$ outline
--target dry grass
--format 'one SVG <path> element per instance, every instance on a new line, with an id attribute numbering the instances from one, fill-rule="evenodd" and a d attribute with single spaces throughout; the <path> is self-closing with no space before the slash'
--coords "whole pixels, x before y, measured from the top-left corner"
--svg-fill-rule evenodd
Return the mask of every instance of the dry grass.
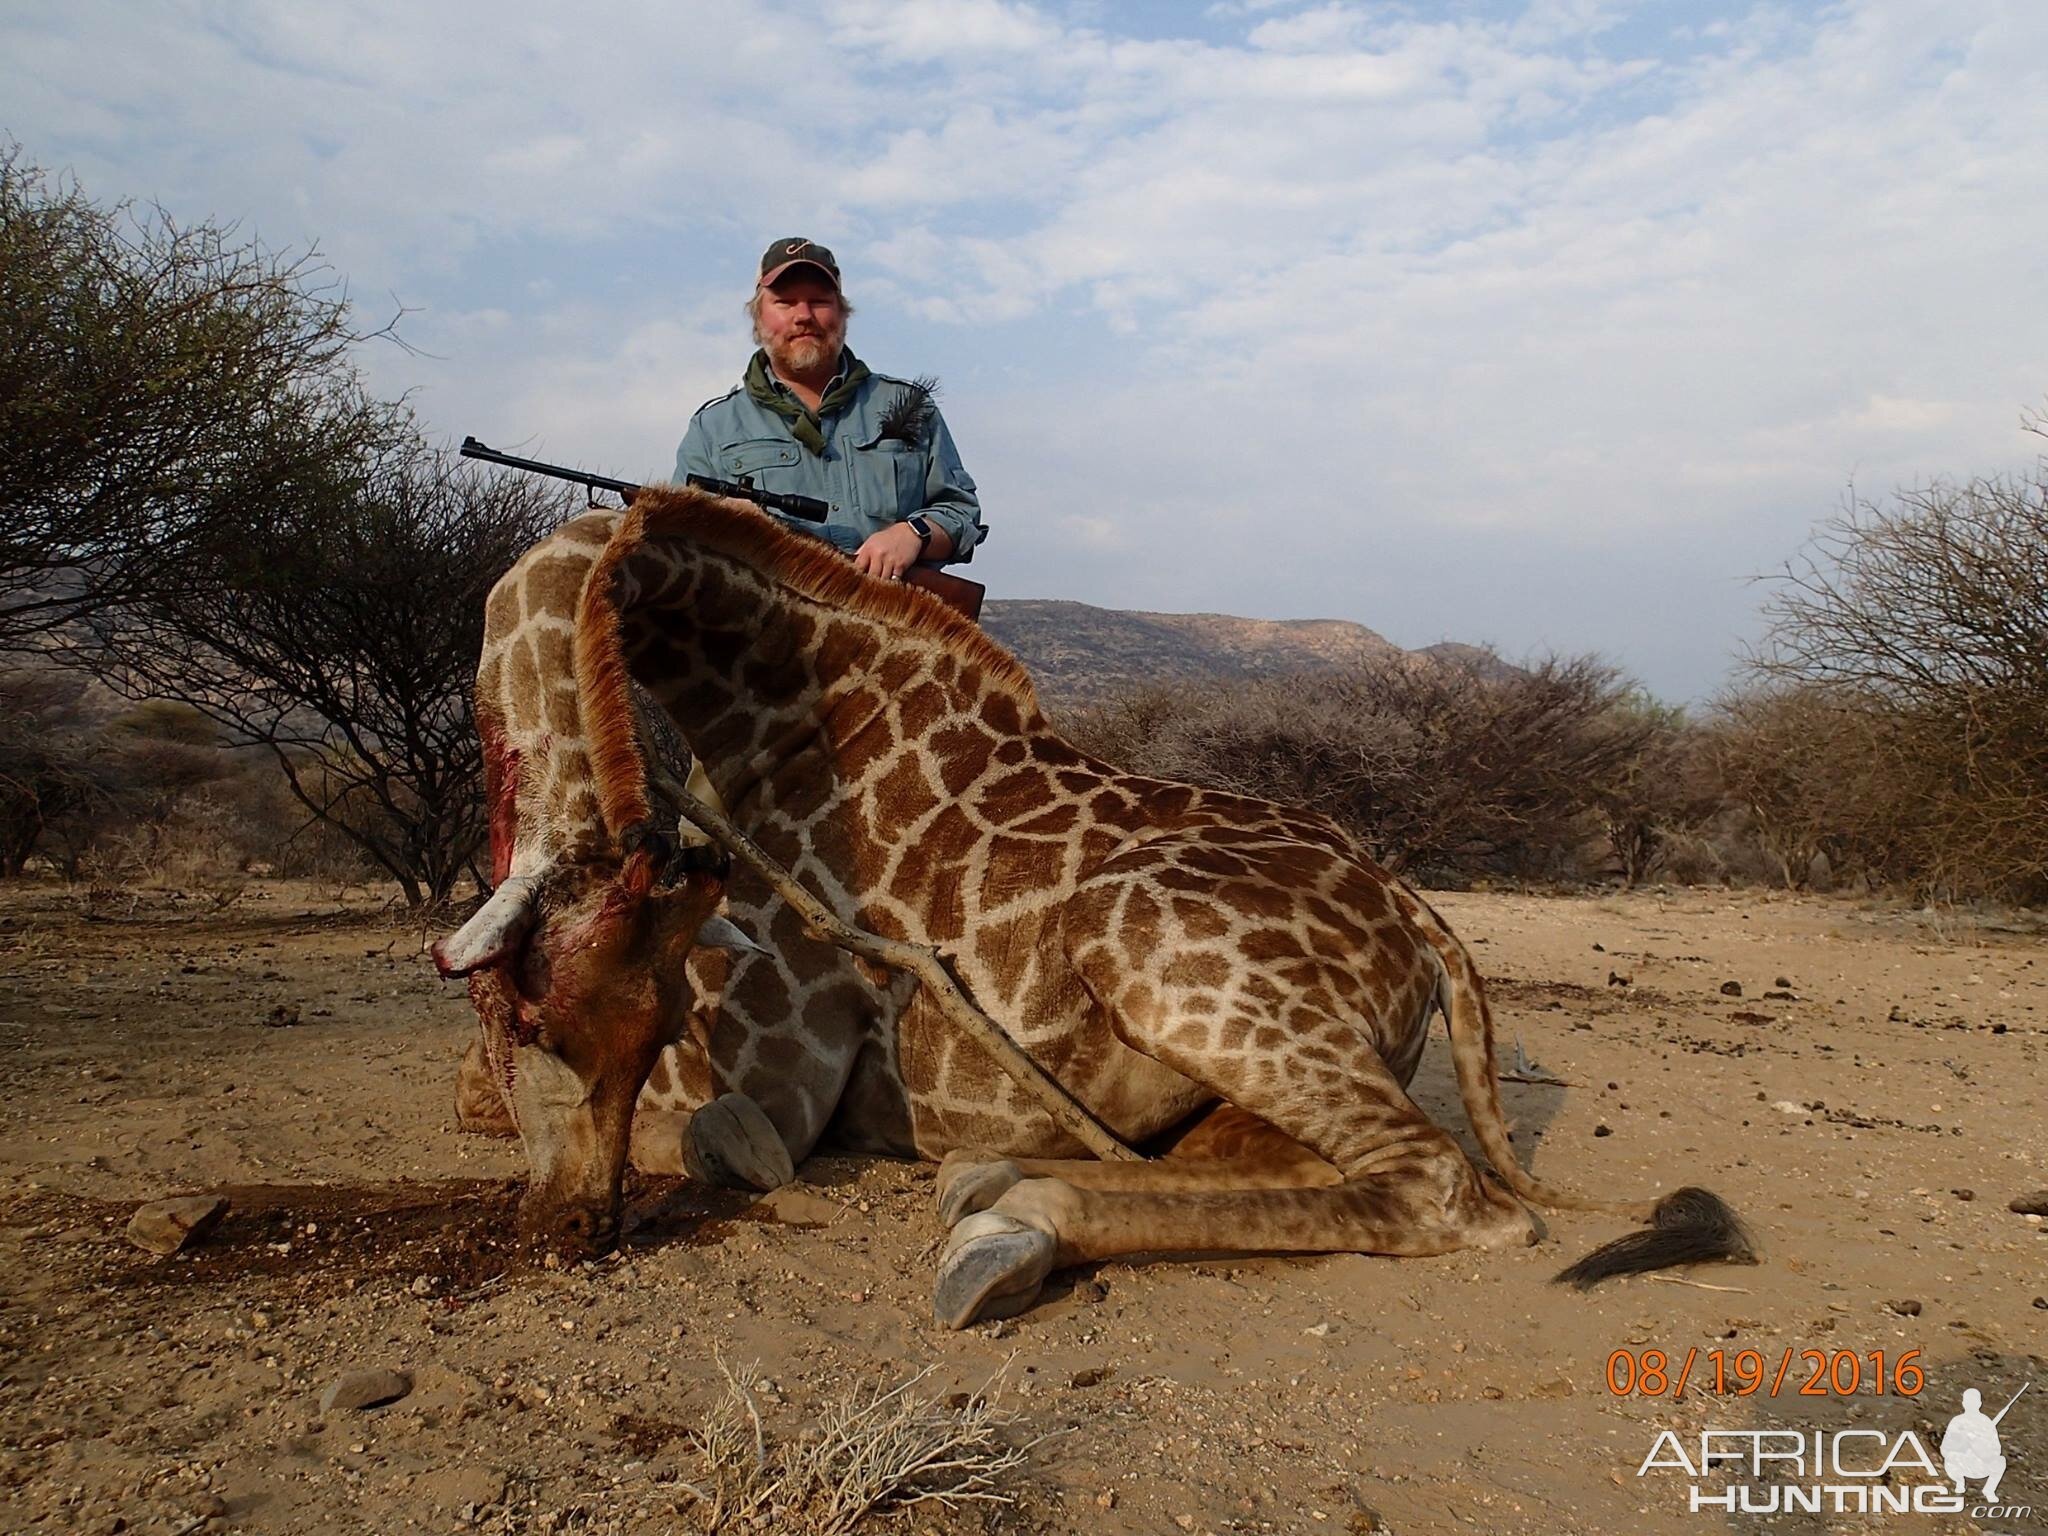
<path id="1" fill-rule="evenodd" d="M 700 1481 L 684 1485 L 697 1501 L 692 1513 L 707 1536 L 726 1531 L 790 1531 L 815 1536 L 844 1536 L 875 1515 L 931 1501 L 949 1509 L 972 1503 L 1007 1504 L 1015 1497 L 1004 1487 L 1042 1436 L 1019 1442 L 1012 1433 L 1017 1417 L 996 1405 L 992 1391 L 1001 1375 L 962 1401 L 928 1397 L 917 1390 L 931 1373 L 929 1368 L 891 1387 L 856 1386 L 828 1404 L 813 1424 L 784 1445 L 763 1420 L 753 1366 L 732 1370 L 720 1359 L 726 1394 L 691 1437 L 702 1467 Z"/>

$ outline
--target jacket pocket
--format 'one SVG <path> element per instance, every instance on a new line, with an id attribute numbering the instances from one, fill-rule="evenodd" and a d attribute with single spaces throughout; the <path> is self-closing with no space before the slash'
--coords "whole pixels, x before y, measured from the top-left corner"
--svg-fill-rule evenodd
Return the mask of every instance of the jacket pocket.
<path id="1" fill-rule="evenodd" d="M 862 513 L 884 523 L 900 520 L 923 508 L 926 465 L 924 453 L 892 437 L 856 445 L 851 455 L 854 484 Z"/>
<path id="2" fill-rule="evenodd" d="M 800 489 L 796 484 L 801 451 L 799 445 L 787 439 L 758 438 L 741 440 L 721 445 L 718 451 L 721 478 L 734 481 L 747 480 L 759 489 L 786 492 Z"/>

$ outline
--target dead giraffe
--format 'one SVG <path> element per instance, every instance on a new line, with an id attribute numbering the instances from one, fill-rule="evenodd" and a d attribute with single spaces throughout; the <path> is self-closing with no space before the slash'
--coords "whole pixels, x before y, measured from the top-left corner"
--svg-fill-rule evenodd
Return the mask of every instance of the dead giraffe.
<path id="1" fill-rule="evenodd" d="M 586 570 L 571 655 L 538 656 L 545 674 L 613 698 L 642 683 L 685 736 L 729 816 L 846 919 L 874 932 L 939 948 L 974 1000 L 1102 1120 L 1132 1143 L 1187 1130 L 1171 1158 L 1132 1165 L 1090 1161 L 984 1054 L 949 1029 L 929 1002 L 803 934 L 792 913 L 743 872 L 730 880 L 731 912 L 767 953 L 694 952 L 693 1050 L 667 1052 L 641 1099 L 641 1120 L 695 1149 L 685 1161 L 755 1185 L 778 1181 L 825 1136 L 855 1149 L 941 1159 L 941 1216 L 952 1228 L 935 1289 L 936 1316 L 951 1327 L 1027 1306 L 1052 1267 L 1136 1252 L 1211 1250 L 1427 1254 L 1532 1243 L 1536 1227 L 1522 1203 L 1622 1211 L 1659 1224 L 1583 1260 L 1578 1279 L 1691 1258 L 1747 1255 L 1739 1226 L 1714 1197 L 1688 1190 L 1658 1205 L 1593 1203 L 1538 1183 L 1513 1159 L 1497 1095 L 1489 1016 L 1470 956 L 1434 912 L 1329 821 L 1294 808 L 1121 773 L 1078 752 L 1049 727 L 1022 668 L 978 630 L 920 593 L 865 578 L 830 550 L 786 533 L 751 508 L 689 492 L 646 490 L 597 552 L 592 531 L 561 534 L 527 558 Z M 583 785 L 518 799 L 519 826 L 590 794 L 615 837 L 654 814 L 634 732 L 594 741 Z M 1406 1095 L 1436 1009 L 1447 1015 L 1459 1092 L 1480 1144 L 1505 1185 L 1490 1183 Z M 764 1111 L 777 1146 L 731 1132 L 742 1104 Z M 693 1115 L 716 1091 L 723 1110 L 710 1138 Z M 567 603 L 532 619 L 566 629 Z M 703 1145 L 745 1143 L 722 1164 Z"/>

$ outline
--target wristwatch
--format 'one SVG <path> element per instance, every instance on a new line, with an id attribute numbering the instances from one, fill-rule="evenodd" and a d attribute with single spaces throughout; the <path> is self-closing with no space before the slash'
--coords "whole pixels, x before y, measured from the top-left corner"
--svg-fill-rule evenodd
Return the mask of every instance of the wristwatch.
<path id="1" fill-rule="evenodd" d="M 918 559 L 923 558 L 933 538 L 933 528 L 929 521 L 921 514 L 911 516 L 905 520 L 907 526 L 918 535 L 920 541 Z"/>

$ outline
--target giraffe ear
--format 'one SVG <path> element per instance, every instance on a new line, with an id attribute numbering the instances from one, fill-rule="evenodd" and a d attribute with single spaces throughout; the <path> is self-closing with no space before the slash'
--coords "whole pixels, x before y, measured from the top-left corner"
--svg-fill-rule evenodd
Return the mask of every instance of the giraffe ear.
<path id="1" fill-rule="evenodd" d="M 430 952 L 439 972 L 445 978 L 463 977 L 503 959 L 515 951 L 535 922 L 540 882 L 536 876 L 513 876 L 502 881 L 492 896 L 458 931 L 435 944 Z"/>

